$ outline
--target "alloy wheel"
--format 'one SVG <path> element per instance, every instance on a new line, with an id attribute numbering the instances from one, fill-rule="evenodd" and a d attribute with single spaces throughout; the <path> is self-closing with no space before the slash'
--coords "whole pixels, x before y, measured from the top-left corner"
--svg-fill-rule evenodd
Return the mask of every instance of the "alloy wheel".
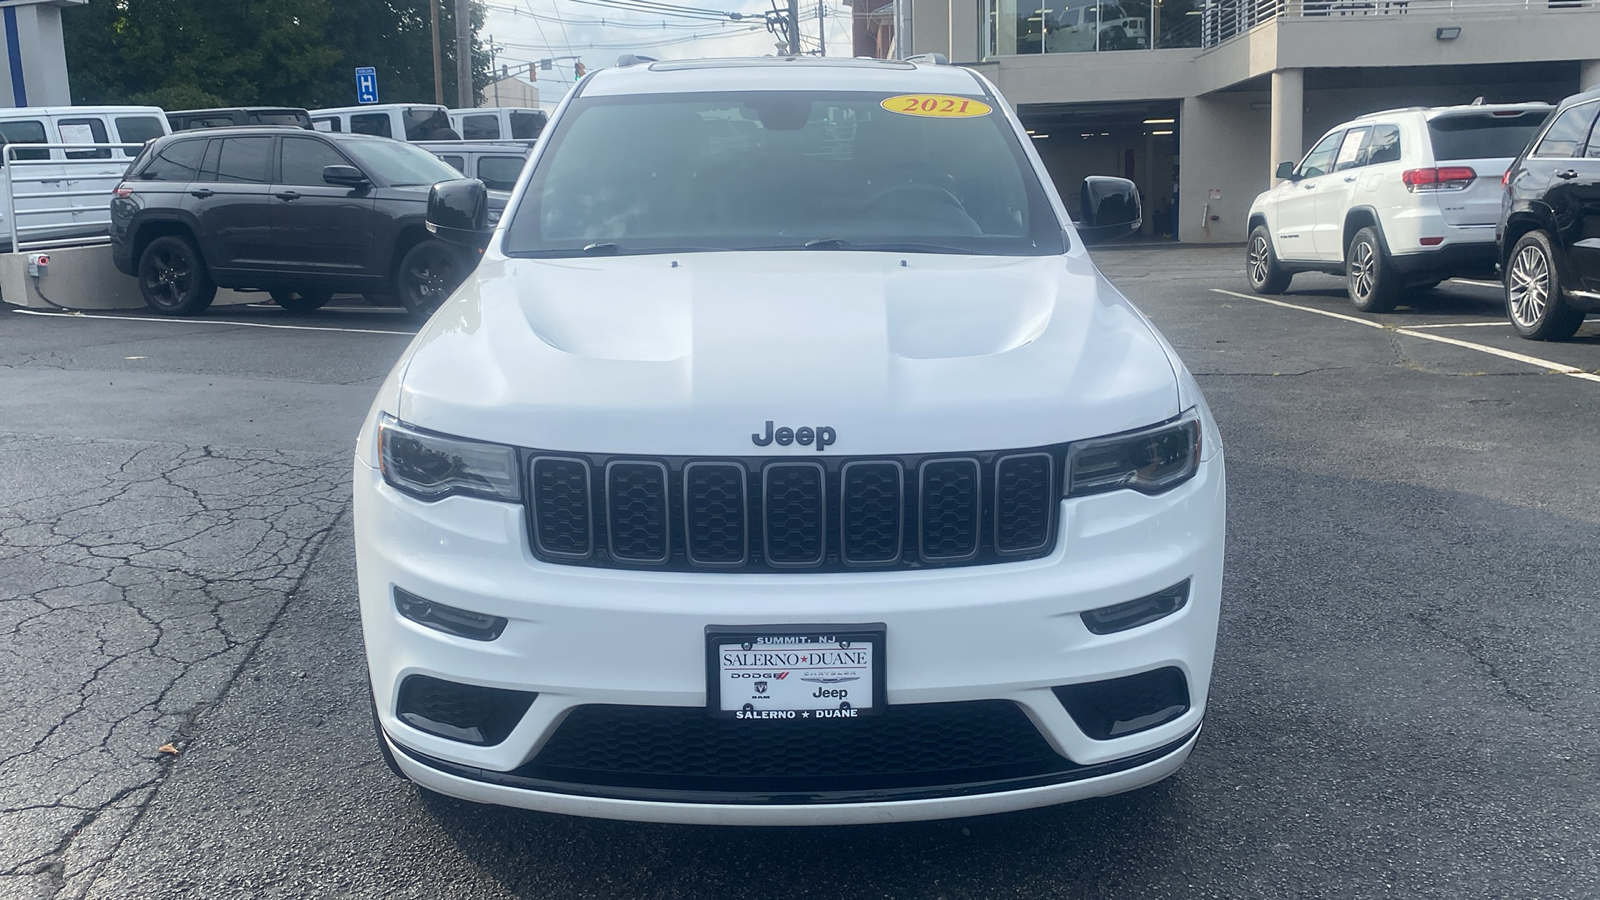
<path id="1" fill-rule="evenodd" d="M 152 255 L 150 270 L 145 275 L 145 286 L 148 292 L 167 305 L 177 306 L 188 292 L 191 280 L 191 271 L 188 260 L 183 255 L 170 250 L 164 250 Z"/>
<path id="2" fill-rule="evenodd" d="M 1536 245 L 1528 245 L 1517 254 L 1510 273 L 1508 289 L 1508 305 L 1509 313 L 1517 324 L 1528 329 L 1535 328 L 1545 315 L 1550 296 L 1551 276 L 1549 261 L 1542 249 Z"/>
<path id="3" fill-rule="evenodd" d="M 1266 237 L 1258 234 L 1251 242 L 1249 253 L 1250 276 L 1254 285 L 1264 285 L 1269 279 L 1270 251 Z"/>
<path id="4" fill-rule="evenodd" d="M 460 265 L 447 250 L 435 249 L 419 254 L 407 271 L 408 288 L 416 302 L 416 307 L 431 313 L 441 305 L 454 287 L 454 277 Z"/>
<path id="5" fill-rule="evenodd" d="M 1364 302 L 1372 297 L 1374 285 L 1375 255 L 1373 247 L 1364 240 L 1356 243 L 1351 250 L 1349 276 L 1351 280 L 1353 294 Z"/>

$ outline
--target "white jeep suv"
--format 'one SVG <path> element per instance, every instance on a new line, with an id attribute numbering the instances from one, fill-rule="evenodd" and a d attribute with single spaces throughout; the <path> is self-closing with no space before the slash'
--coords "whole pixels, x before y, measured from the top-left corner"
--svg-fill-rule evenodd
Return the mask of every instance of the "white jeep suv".
<path id="1" fill-rule="evenodd" d="M 1128 790 L 1171 775 L 1196 745 L 1210 682 L 1224 568 L 1224 463 L 1218 432 L 1194 379 L 1152 325 L 1101 276 L 1085 253 L 1083 234 L 1130 229 L 1140 215 L 1130 182 L 1092 178 L 1084 188 L 1086 228 L 1074 228 L 1023 128 L 990 83 L 967 69 L 915 62 L 792 58 L 634 63 L 590 74 L 554 113 L 474 274 L 426 324 L 383 385 L 362 431 L 353 470 L 360 607 L 381 744 L 392 768 L 429 789 L 463 798 L 580 815 L 661 821 L 771 825 L 899 821 L 1014 810 Z M 483 233 L 483 186 L 456 180 L 433 186 L 429 228 L 454 239 Z"/>
<path id="2" fill-rule="evenodd" d="M 1502 176 L 1553 108 L 1544 102 L 1388 110 L 1363 116 L 1329 130 L 1298 165 L 1282 161 L 1275 176 L 1283 181 L 1254 200 L 1249 213 L 1247 272 L 1252 289 L 1261 294 L 1283 293 L 1295 272 L 1320 271 L 1346 276 L 1348 297 L 1360 311 L 1390 311 L 1408 289 L 1426 289 L 1452 276 L 1492 278 L 1497 261 L 1495 234 L 1501 204 Z"/>

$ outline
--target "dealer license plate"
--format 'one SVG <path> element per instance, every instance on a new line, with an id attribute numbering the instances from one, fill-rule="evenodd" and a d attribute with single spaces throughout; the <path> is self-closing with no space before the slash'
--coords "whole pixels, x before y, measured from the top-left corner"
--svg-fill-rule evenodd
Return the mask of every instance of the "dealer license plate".
<path id="1" fill-rule="evenodd" d="M 745 720 L 843 720 L 879 712 L 884 704 L 884 626 L 880 625 L 808 626 L 708 627 L 708 708 L 714 715 Z"/>

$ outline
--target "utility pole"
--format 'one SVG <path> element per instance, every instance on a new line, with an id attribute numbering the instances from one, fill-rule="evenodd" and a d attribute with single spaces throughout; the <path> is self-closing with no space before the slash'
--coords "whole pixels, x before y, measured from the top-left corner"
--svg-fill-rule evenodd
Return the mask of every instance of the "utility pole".
<path id="1" fill-rule="evenodd" d="M 826 13 L 825 0 L 818 0 L 819 40 L 819 57 L 826 57 Z"/>
<path id="2" fill-rule="evenodd" d="M 455 0 L 456 54 L 458 108 L 466 109 L 475 108 L 472 72 L 471 5 L 470 0 Z"/>
<path id="3" fill-rule="evenodd" d="M 435 103 L 442 106 L 444 102 L 444 93 L 442 77 L 442 66 L 441 47 L 439 29 L 439 0 L 430 0 L 433 75 L 435 91 Z"/>

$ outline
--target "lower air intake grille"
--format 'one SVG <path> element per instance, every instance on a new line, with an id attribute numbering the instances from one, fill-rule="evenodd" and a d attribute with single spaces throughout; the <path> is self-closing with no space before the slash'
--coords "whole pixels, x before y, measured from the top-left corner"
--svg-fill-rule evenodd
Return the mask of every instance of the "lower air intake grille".
<path id="1" fill-rule="evenodd" d="M 794 791 L 852 789 L 867 785 L 900 786 L 955 783 L 1049 770 L 1064 763 L 1017 705 L 1007 700 L 888 706 L 880 715 L 864 716 L 833 728 L 810 722 L 776 720 L 753 723 L 711 717 L 701 708 L 590 705 L 574 708 L 525 772 L 570 783 L 669 787 L 688 790 Z"/>

